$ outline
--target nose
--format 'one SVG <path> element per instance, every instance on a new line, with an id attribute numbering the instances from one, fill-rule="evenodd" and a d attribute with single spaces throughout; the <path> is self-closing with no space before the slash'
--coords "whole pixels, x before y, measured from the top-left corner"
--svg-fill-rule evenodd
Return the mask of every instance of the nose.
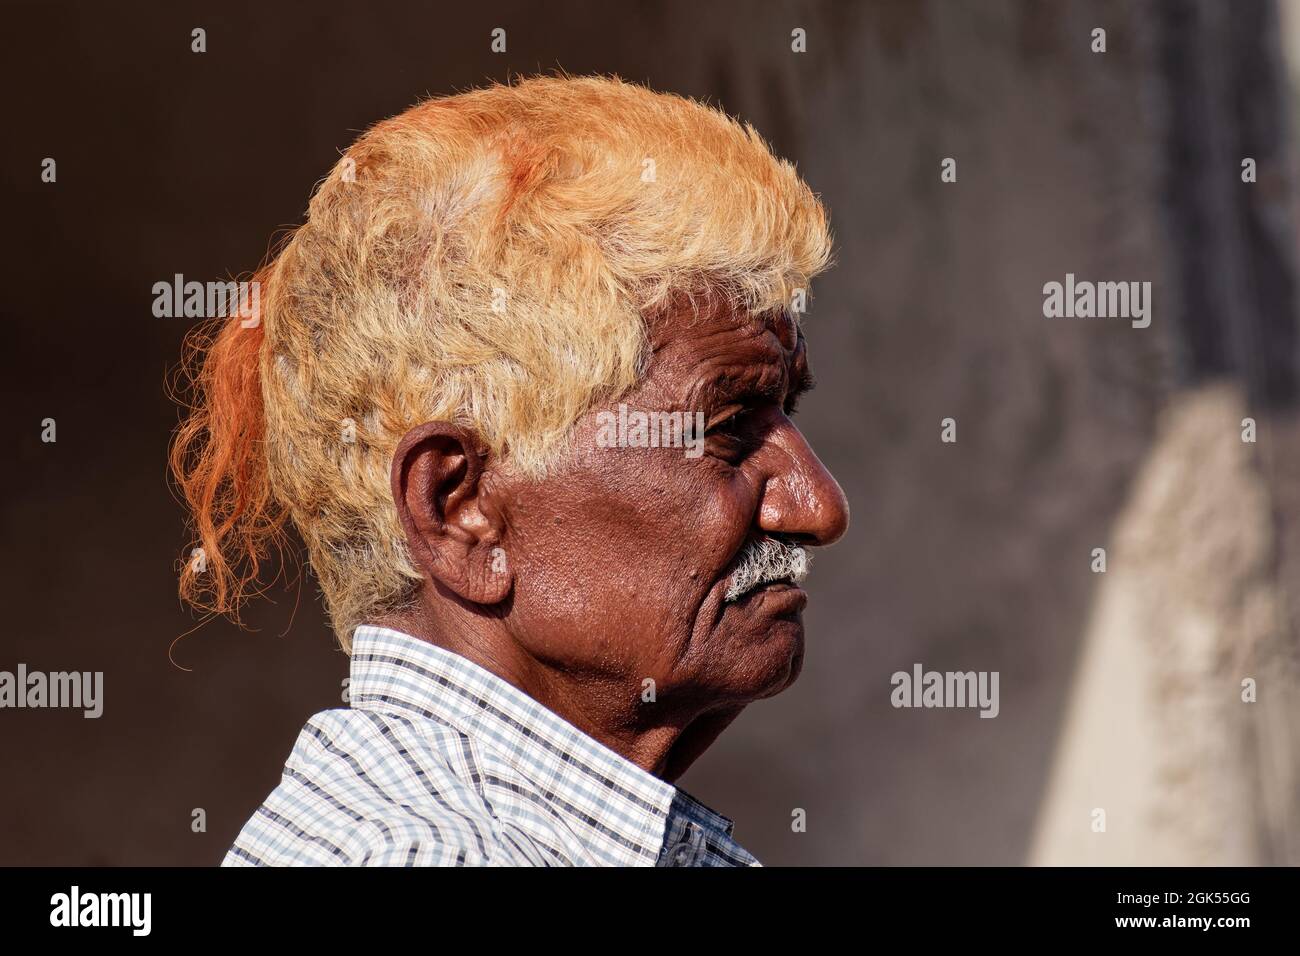
<path id="1" fill-rule="evenodd" d="M 801 433 L 789 420 L 785 420 L 768 434 L 761 461 L 755 461 L 765 470 L 758 516 L 759 527 L 766 532 L 786 535 L 815 546 L 830 545 L 842 537 L 849 524 L 849 507 L 844 492 Z"/>

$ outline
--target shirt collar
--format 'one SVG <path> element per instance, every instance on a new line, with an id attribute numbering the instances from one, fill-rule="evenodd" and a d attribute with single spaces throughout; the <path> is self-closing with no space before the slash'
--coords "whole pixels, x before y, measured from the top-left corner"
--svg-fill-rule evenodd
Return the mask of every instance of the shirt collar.
<path id="1" fill-rule="evenodd" d="M 683 846 L 703 847 L 707 841 L 724 848 L 728 856 L 748 862 L 753 859 L 732 840 L 733 822 L 595 740 L 494 673 L 446 649 L 390 628 L 364 624 L 354 631 L 351 662 L 350 698 L 353 709 L 402 712 L 447 724 L 503 757 L 549 794 L 568 805 L 567 812 L 599 822 L 612 833 L 592 850 L 608 864 L 680 864 Z"/>

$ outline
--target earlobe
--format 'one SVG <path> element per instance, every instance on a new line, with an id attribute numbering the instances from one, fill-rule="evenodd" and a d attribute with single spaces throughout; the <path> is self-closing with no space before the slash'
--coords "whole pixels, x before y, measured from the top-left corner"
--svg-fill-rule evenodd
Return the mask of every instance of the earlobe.
<path id="1" fill-rule="evenodd" d="M 498 543 L 490 546 L 475 550 L 471 565 L 475 572 L 471 581 L 467 582 L 463 591 L 458 591 L 461 596 L 478 604 L 493 605 L 505 600 L 513 587 L 513 572 L 505 551 Z"/>
<path id="2" fill-rule="evenodd" d="M 474 435 L 447 423 L 431 422 L 415 427 L 404 436 L 393 456 L 391 476 L 393 498 L 412 559 L 431 583 L 440 584 L 470 603 L 489 605 L 505 600 L 513 585 L 513 571 L 501 541 L 503 529 L 497 509 L 483 500 L 487 490 L 484 474 L 487 453 L 479 449 Z"/>

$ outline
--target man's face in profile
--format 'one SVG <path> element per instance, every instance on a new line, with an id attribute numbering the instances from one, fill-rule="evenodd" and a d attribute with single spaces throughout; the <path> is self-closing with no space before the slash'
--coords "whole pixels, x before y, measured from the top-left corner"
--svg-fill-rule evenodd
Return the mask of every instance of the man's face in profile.
<path id="1" fill-rule="evenodd" d="M 798 395 L 811 385 L 805 340 L 790 314 L 779 310 L 756 317 L 716 305 L 665 316 L 649 328 L 650 361 L 640 385 L 619 399 L 631 410 L 703 412 L 703 453 L 688 455 L 683 447 L 605 447 L 598 439 L 598 408 L 575 425 L 570 451 L 554 474 L 537 481 L 516 480 L 488 471 L 485 482 L 509 529 L 502 541 L 512 563 L 514 586 L 505 620 L 516 641 L 538 659 L 577 673 L 617 694 L 650 678 L 656 696 L 699 707 L 738 705 L 779 692 L 796 679 L 802 662 L 804 590 L 798 586 L 800 547 L 830 544 L 843 534 L 849 517 L 844 494 L 791 420 Z M 754 568 L 752 545 L 767 539 L 772 556 L 727 599 L 734 572 L 743 558 Z"/>

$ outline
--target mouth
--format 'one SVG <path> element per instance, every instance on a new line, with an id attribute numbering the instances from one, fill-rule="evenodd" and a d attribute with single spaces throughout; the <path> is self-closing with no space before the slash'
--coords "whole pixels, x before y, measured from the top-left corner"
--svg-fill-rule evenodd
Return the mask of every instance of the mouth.
<path id="1" fill-rule="evenodd" d="M 796 619 L 809 602 L 807 592 L 790 578 L 783 578 L 766 582 L 753 588 L 738 598 L 734 603 L 745 608 L 754 607 L 769 613 L 778 618 Z"/>

